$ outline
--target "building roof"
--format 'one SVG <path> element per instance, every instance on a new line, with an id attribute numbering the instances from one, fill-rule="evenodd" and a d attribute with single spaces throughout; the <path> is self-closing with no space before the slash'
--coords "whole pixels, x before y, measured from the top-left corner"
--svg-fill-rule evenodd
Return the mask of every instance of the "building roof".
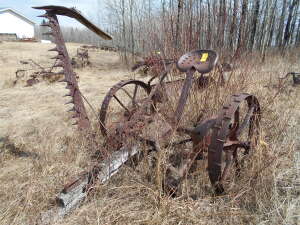
<path id="1" fill-rule="evenodd" d="M 22 19 L 33 25 L 36 23 L 30 19 L 26 17 L 22 14 L 15 10 L 11 8 L 7 7 L 8 8 L 0 8 L 0 13 L 3 12 L 9 11 L 11 12 Z"/>

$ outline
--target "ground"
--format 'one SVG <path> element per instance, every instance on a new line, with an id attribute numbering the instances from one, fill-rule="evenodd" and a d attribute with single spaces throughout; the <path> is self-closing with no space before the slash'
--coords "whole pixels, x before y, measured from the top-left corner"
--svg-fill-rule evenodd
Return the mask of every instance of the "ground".
<path id="1" fill-rule="evenodd" d="M 289 71 L 300 71 L 299 53 L 292 52 L 283 57 L 276 53 L 270 52 L 264 64 L 259 63 L 258 58 L 252 57 L 238 65 L 235 73 L 239 74 L 223 92 L 225 97 L 237 91 L 246 91 L 257 95 L 261 103 L 263 113 L 262 136 L 257 152 L 252 157 L 253 162 L 249 167 L 249 171 L 230 193 L 221 197 L 212 197 L 209 184 L 204 182 L 195 187 L 201 197 L 196 200 L 183 197 L 174 199 L 164 196 L 159 188 L 145 180 L 142 173 L 129 167 L 122 170 L 122 174 L 115 177 L 107 184 L 97 186 L 94 194 L 78 209 L 56 224 L 259 224 L 299 224 L 300 184 L 299 165 L 300 137 L 300 88 L 292 86 L 291 80 L 287 81 L 285 90 L 279 93 L 276 88 L 263 86 L 277 84 L 277 77 Z M 73 121 L 67 112 L 68 106 L 63 104 L 68 100 L 62 97 L 67 91 L 62 83 L 52 83 L 42 82 L 31 87 L 26 87 L 22 84 L 13 85 L 16 70 L 22 68 L 21 60 L 33 59 L 44 66 L 51 65 L 50 57 L 54 54 L 46 50 L 55 47 L 51 44 L 2 42 L 0 46 L 0 197 L 0 224 L 34 224 L 40 213 L 50 208 L 54 203 L 55 194 L 59 192 L 64 184 L 87 167 L 91 152 L 87 151 L 86 144 L 76 131 L 76 127 L 71 125 Z M 90 53 L 92 66 L 75 71 L 79 76 L 79 87 L 97 112 L 105 95 L 111 86 L 119 81 L 137 76 L 122 66 L 118 53 L 99 51 Z M 70 56 L 75 55 L 78 44 L 67 43 Z M 97 119 L 92 110 L 88 107 L 88 113 L 93 122 Z M 225 100 L 218 100 L 217 108 Z M 207 93 L 212 100 L 216 95 Z M 198 175 L 197 179 L 204 175 Z"/>

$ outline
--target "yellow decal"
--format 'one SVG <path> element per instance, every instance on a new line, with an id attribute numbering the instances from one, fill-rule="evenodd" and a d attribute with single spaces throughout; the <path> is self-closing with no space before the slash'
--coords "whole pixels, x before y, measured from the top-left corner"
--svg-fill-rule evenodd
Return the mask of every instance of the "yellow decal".
<path id="1" fill-rule="evenodd" d="M 265 141 L 261 140 L 260 141 L 260 145 L 265 147 L 269 146 L 268 145 Z"/>
<path id="2" fill-rule="evenodd" d="M 200 62 L 206 62 L 206 61 L 208 57 L 208 53 L 203 53 L 201 57 Z"/>

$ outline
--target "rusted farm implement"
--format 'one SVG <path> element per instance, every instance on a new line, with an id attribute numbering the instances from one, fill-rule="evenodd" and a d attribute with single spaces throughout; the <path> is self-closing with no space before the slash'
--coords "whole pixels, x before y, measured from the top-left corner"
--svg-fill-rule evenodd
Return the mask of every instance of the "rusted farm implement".
<path id="1" fill-rule="evenodd" d="M 26 84 L 25 88 L 26 87 L 28 87 L 40 82 L 42 80 L 47 80 L 51 82 L 53 82 L 60 79 L 63 74 L 56 71 L 55 70 L 56 60 L 53 65 L 49 67 L 44 67 L 33 60 L 31 59 L 30 59 L 26 61 L 20 61 L 21 64 L 29 66 L 29 69 L 19 69 L 15 72 L 16 76 L 16 80 L 14 81 L 14 85 L 16 85 L 20 80 L 24 80 L 25 78 Z"/>
<path id="2" fill-rule="evenodd" d="M 31 59 L 27 59 L 29 60 L 23 60 L 19 62 L 24 65 L 25 65 L 30 68 L 24 69 L 19 69 L 15 72 L 16 76 L 16 80 L 14 81 L 14 85 L 15 85 L 21 81 L 26 81 L 26 83 L 25 87 L 29 87 L 34 85 L 38 83 L 43 80 L 45 80 L 51 83 L 55 82 L 61 79 L 64 75 L 63 71 L 60 71 L 56 69 L 61 66 L 57 63 L 59 59 L 56 59 L 54 63 L 49 67 L 45 67 L 41 65 L 35 61 Z M 71 62 L 72 67 L 75 68 L 83 68 L 90 65 L 91 63 L 89 59 L 88 49 L 78 48 L 75 57 L 72 57 Z M 80 76 L 76 76 L 77 80 Z"/>
<path id="3" fill-rule="evenodd" d="M 286 79 L 290 76 L 292 76 L 293 81 L 293 85 L 296 86 L 296 85 L 300 85 L 300 73 L 294 72 L 290 72 L 288 73 L 284 76 L 279 78 L 282 79 Z"/>
<path id="4" fill-rule="evenodd" d="M 81 202 L 88 194 L 96 182 L 103 183 L 116 173 L 120 167 L 130 159 L 143 153 L 140 143 L 146 143 L 149 147 L 149 151 L 160 151 L 171 146 L 180 145 L 192 141 L 192 146 L 190 150 L 181 154 L 179 163 L 170 161 L 167 166 L 164 184 L 164 189 L 170 194 L 176 195 L 178 187 L 183 179 L 195 165 L 195 159 L 208 160 L 208 173 L 211 183 L 216 194 L 222 194 L 229 180 L 240 172 L 242 165 L 240 158 L 246 156 L 256 145 L 259 135 L 260 109 L 259 103 L 256 97 L 250 94 L 244 93 L 232 95 L 228 103 L 224 105 L 216 116 L 201 121 L 193 128 L 179 126 L 184 113 L 184 109 L 194 80 L 194 75 L 197 71 L 202 76 L 213 69 L 218 59 L 217 53 L 211 50 L 195 50 L 182 56 L 176 63 L 178 70 L 186 74 L 185 79 L 181 80 L 182 88 L 174 115 L 167 117 L 161 115 L 159 105 L 164 101 L 168 101 L 163 96 L 168 95 L 168 87 L 179 82 L 164 82 L 174 63 L 169 63 L 163 71 L 157 77 L 158 81 L 154 84 L 136 80 L 121 81 L 110 89 L 103 101 L 99 114 L 99 122 L 101 131 L 106 140 L 104 147 L 109 154 L 102 155 L 92 169 L 82 174 L 75 180 L 68 184 L 57 197 L 59 217 L 64 215 Z M 75 9 L 56 6 L 33 7 L 47 11 L 43 16 L 50 21 L 43 26 L 48 26 L 51 30 L 48 34 L 53 35 L 56 47 L 50 50 L 58 52 L 56 65 L 63 68 L 64 79 L 70 92 L 66 96 L 73 98 L 69 103 L 75 105 L 70 111 L 74 113 L 73 118 L 77 119 L 76 124 L 80 130 L 91 130 L 91 125 L 84 106 L 83 97 L 79 89 L 57 19 L 57 14 L 74 18 L 105 39 L 111 39 L 111 37 L 92 24 Z M 172 142 L 173 133 L 188 135 L 188 139 Z M 158 130 L 150 127 L 158 125 Z M 116 105 L 120 106 L 120 110 L 116 110 Z M 108 110 L 112 106 L 112 111 Z M 159 135 L 149 135 L 154 133 Z M 233 168 L 234 173 L 230 172 Z"/>

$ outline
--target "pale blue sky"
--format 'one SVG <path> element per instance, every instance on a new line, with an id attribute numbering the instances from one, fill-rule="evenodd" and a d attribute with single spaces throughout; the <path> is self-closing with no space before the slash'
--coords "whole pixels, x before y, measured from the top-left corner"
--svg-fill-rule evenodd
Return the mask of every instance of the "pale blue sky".
<path id="1" fill-rule="evenodd" d="M 89 19 L 96 23 L 97 21 L 97 10 L 99 5 L 103 6 L 103 0 L 0 0 L 0 8 L 5 7 L 12 8 L 21 13 L 28 18 L 32 20 L 39 25 L 42 19 L 35 16 L 43 14 L 44 11 L 40 10 L 36 10 L 31 8 L 32 6 L 55 5 L 70 7 L 75 7 L 80 10 L 83 14 L 85 16 Z M 72 19 L 64 17 L 60 17 L 59 20 L 62 26 L 70 26 L 83 27 L 79 23 Z"/>

